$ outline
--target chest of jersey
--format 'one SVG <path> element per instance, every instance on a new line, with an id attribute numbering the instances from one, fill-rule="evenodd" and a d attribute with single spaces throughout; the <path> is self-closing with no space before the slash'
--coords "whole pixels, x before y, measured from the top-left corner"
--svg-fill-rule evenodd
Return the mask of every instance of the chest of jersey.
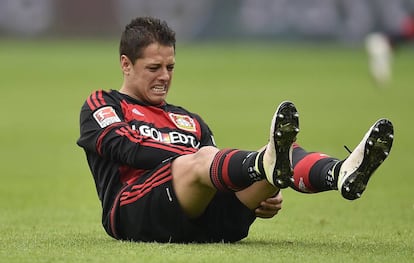
<path id="1" fill-rule="evenodd" d="M 137 105 L 138 104 L 130 104 L 124 101 L 121 104 L 124 117 L 124 120 L 130 124 L 133 129 L 138 131 L 143 136 L 149 137 L 157 141 L 165 143 L 184 145 L 195 148 L 199 148 L 201 136 L 200 125 L 197 120 L 189 115 L 175 112 L 169 112 L 157 107 Z"/>

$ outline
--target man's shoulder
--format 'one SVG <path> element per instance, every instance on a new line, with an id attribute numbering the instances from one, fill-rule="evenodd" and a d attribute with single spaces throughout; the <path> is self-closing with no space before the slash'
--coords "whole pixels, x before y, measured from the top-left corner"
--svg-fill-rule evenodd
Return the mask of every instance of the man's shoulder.
<path id="1" fill-rule="evenodd" d="M 98 89 L 91 92 L 86 99 L 84 106 L 88 108 L 92 111 L 94 111 L 102 107 L 116 103 L 121 100 L 121 98 L 118 93 L 114 90 L 108 90 Z"/>

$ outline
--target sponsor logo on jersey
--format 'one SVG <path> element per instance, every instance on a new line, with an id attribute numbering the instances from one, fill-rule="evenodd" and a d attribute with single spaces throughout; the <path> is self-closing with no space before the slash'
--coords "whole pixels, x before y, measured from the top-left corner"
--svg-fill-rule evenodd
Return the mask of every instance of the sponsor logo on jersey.
<path id="1" fill-rule="evenodd" d="M 170 118 L 176 126 L 177 127 L 183 130 L 194 132 L 196 131 L 196 125 L 193 119 L 190 117 L 186 115 L 177 114 L 173 113 L 169 113 L 169 116 Z"/>
<path id="2" fill-rule="evenodd" d="M 93 115 L 93 116 L 102 129 L 112 124 L 117 122 L 121 122 L 120 118 L 117 115 L 115 111 L 112 107 L 108 106 L 101 108 L 94 112 Z"/>
<path id="3" fill-rule="evenodd" d="M 142 125 L 138 128 L 141 135 L 149 137 L 157 141 L 166 143 L 175 144 L 180 144 L 190 146 L 196 149 L 199 148 L 200 144 L 197 140 L 195 136 L 189 134 L 185 134 L 181 133 L 178 131 L 172 131 L 167 133 L 163 133 L 157 129 L 149 126 L 147 125 Z"/>

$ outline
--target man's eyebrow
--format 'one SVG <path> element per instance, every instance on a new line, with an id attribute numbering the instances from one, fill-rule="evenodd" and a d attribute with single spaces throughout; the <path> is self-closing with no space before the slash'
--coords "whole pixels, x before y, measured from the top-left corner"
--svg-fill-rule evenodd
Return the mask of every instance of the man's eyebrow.
<path id="1" fill-rule="evenodd" d="M 147 63 L 146 66 L 158 66 L 162 64 L 158 62 L 150 62 L 152 63 Z"/>

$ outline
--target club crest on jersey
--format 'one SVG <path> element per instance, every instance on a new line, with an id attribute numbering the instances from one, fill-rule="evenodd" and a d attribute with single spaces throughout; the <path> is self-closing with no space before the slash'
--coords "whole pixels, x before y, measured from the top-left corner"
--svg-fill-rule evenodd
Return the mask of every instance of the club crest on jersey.
<path id="1" fill-rule="evenodd" d="M 121 122 L 120 118 L 117 115 L 115 111 L 112 107 L 108 106 L 101 108 L 94 112 L 93 115 L 93 116 L 102 129 L 112 124 L 117 122 Z"/>
<path id="2" fill-rule="evenodd" d="M 177 114 L 173 113 L 169 113 L 169 116 L 170 118 L 176 126 L 177 127 L 183 130 L 194 132 L 196 131 L 196 125 L 193 119 L 190 117 L 186 115 Z"/>

